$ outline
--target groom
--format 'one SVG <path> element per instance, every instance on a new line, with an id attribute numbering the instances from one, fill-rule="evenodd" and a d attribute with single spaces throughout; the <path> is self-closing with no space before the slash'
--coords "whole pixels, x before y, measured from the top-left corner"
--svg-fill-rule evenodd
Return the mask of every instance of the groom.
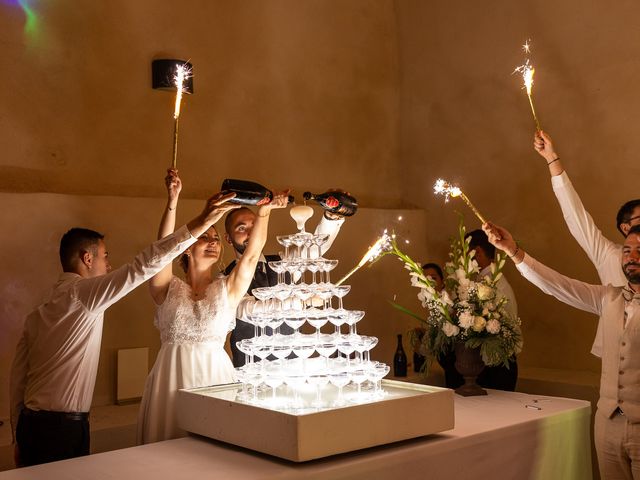
<path id="1" fill-rule="evenodd" d="M 89 413 L 97 372 L 104 314 L 105 310 L 162 269 L 191 245 L 228 211 L 237 207 L 224 204 L 236 194 L 223 195 L 219 194 L 208 199 L 202 213 L 171 235 L 157 241 L 136 256 L 132 262 L 112 271 L 103 235 L 89 229 L 73 228 L 62 237 L 60 244 L 60 256 L 63 272 L 43 303 L 27 316 L 12 366 L 10 382 L 10 398 L 12 430 L 15 434 L 15 459 L 17 467 L 34 465 L 90 454 Z"/>

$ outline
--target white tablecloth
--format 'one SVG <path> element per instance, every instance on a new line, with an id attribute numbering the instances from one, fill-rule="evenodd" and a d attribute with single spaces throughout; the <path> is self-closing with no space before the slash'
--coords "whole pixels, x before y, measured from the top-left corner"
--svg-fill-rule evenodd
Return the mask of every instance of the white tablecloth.
<path id="1" fill-rule="evenodd" d="M 587 480 L 592 478 L 590 452 L 590 404 L 584 401 L 490 390 L 486 397 L 455 397 L 456 429 L 444 433 L 299 464 L 289 462 L 200 437 L 190 437 L 0 473 L 0 479 L 44 479 L 51 480 L 74 479 L 143 479 L 164 480 L 214 478 L 234 480 L 279 479 L 395 479 L 400 480 L 416 478 L 434 480 L 478 479 L 523 480 Z M 250 431 L 251 425 L 238 426 Z M 427 412 L 414 412 L 419 416 Z"/>

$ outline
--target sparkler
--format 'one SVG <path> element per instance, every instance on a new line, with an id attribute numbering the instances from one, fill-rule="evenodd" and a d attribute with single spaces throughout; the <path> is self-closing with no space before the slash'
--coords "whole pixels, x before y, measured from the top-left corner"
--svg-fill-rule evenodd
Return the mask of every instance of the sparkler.
<path id="1" fill-rule="evenodd" d="M 190 76 L 190 72 L 186 65 L 178 65 L 176 68 L 176 73 L 174 81 L 176 88 L 176 95 L 174 111 L 174 130 L 173 153 L 172 167 L 175 169 L 177 165 L 177 156 L 178 132 L 180 112 L 185 80 Z"/>
<path id="2" fill-rule="evenodd" d="M 519 73 L 523 76 L 524 87 L 526 90 L 530 106 L 536 125 L 537 130 L 541 132 L 541 126 L 536 114 L 532 98 L 533 77 L 535 72 L 535 69 L 528 58 L 527 58 L 524 64 L 517 67 L 513 73 Z M 531 47 L 530 40 L 527 40 L 522 47 L 525 53 L 529 54 Z"/>
<path id="3" fill-rule="evenodd" d="M 368 262 L 372 263 L 383 254 L 392 250 L 392 242 L 393 236 L 389 236 L 386 229 L 381 236 L 377 240 L 367 251 L 358 264 L 336 283 L 336 287 L 342 284 L 351 276 Z"/>
<path id="4" fill-rule="evenodd" d="M 450 197 L 453 198 L 460 197 L 467 205 L 473 212 L 476 216 L 483 224 L 486 223 L 486 219 L 484 218 L 473 204 L 460 188 L 452 185 L 448 182 L 442 179 L 438 179 L 434 186 L 434 194 L 441 194 L 445 196 L 445 202 L 448 202 Z"/>

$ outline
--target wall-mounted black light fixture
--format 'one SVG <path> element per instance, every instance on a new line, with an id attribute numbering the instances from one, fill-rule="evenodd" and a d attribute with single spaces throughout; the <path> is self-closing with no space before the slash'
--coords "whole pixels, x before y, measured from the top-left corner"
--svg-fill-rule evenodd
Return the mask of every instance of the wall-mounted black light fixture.
<path id="1" fill-rule="evenodd" d="M 186 70 L 191 73 L 185 79 L 183 86 L 183 93 L 193 94 L 193 68 L 192 64 L 186 61 L 177 59 L 157 59 L 152 62 L 152 88 L 156 89 L 172 91 L 176 91 L 175 79 L 178 66 L 184 66 Z"/>

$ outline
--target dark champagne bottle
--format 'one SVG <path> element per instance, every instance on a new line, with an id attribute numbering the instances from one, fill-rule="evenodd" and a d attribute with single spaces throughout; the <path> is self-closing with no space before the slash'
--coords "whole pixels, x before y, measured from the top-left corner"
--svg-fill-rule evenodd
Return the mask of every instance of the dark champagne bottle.
<path id="1" fill-rule="evenodd" d="M 229 179 L 225 179 L 222 184 L 221 191 L 224 193 L 236 193 L 235 197 L 228 202 L 230 203 L 244 205 L 255 205 L 260 206 L 270 203 L 273 199 L 273 192 L 265 187 L 257 183 L 245 180 Z M 289 196 L 289 203 L 294 202 L 294 196 Z"/>
<path id="2" fill-rule="evenodd" d="M 344 216 L 351 216 L 355 214 L 358 207 L 357 200 L 352 196 L 342 192 L 336 191 L 329 191 L 321 194 L 314 194 L 310 192 L 304 192 L 302 197 L 306 200 L 314 200 L 324 209 L 329 212 Z"/>
<path id="3" fill-rule="evenodd" d="M 396 351 L 394 357 L 393 365 L 395 377 L 407 377 L 407 357 L 403 348 L 402 341 L 402 334 L 397 335 L 398 342 Z"/>

